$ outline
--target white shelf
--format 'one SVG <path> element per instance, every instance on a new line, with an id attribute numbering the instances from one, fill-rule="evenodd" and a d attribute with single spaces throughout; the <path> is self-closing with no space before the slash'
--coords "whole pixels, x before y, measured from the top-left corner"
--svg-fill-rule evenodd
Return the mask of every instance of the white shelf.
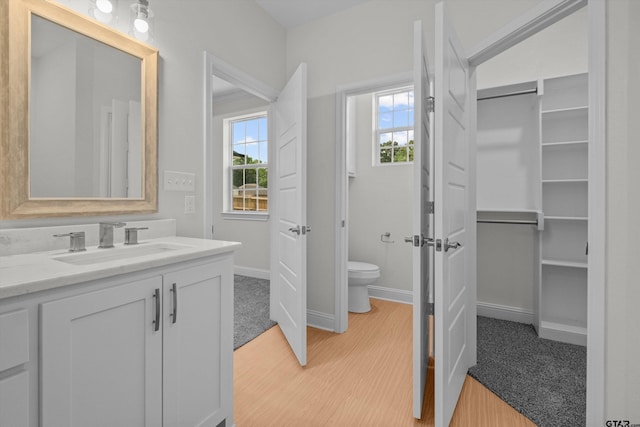
<path id="1" fill-rule="evenodd" d="M 588 179 L 578 178 L 580 179 L 548 179 L 542 180 L 542 183 L 573 183 L 588 182 Z"/>
<path id="2" fill-rule="evenodd" d="M 556 142 L 542 143 L 541 145 L 544 147 L 560 146 L 573 145 L 588 144 L 588 140 L 581 140 L 577 141 L 568 141 Z"/>
<path id="3" fill-rule="evenodd" d="M 574 268 L 579 268 L 586 269 L 589 265 L 585 262 L 578 262 L 559 260 L 543 259 L 541 262 L 542 265 L 561 267 Z"/>
<path id="4" fill-rule="evenodd" d="M 540 115 L 540 131 L 542 208 L 544 212 L 545 228 L 540 237 L 540 282 L 536 304 L 539 309 L 538 333 L 539 337 L 586 346 L 587 327 L 587 288 L 588 258 L 585 252 L 588 238 L 588 161 L 589 155 L 587 74 L 544 79 Z"/>
<path id="5" fill-rule="evenodd" d="M 542 110 L 540 114 L 547 115 L 556 115 L 554 114 L 563 115 L 568 115 L 572 113 L 576 113 L 583 114 L 588 111 L 588 106 L 584 105 L 585 106 L 581 106 L 562 108 L 552 109 L 546 110 Z"/>

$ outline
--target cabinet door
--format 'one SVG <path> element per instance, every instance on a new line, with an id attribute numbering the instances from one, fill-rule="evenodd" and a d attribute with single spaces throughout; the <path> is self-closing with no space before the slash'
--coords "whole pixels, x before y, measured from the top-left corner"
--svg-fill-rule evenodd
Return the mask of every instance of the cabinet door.
<path id="1" fill-rule="evenodd" d="M 215 427 L 226 418 L 226 425 L 233 425 L 232 412 L 233 302 L 233 274 L 230 260 L 206 264 L 164 275 L 163 384 L 163 427 Z"/>
<path id="2" fill-rule="evenodd" d="M 162 340 L 161 329 L 155 332 L 156 298 L 160 306 L 162 280 L 160 276 L 42 304 L 41 311 L 41 421 L 42 427 L 59 426 L 71 427 L 102 426 L 141 426 L 156 427 L 161 425 L 161 373 L 161 358 Z"/>

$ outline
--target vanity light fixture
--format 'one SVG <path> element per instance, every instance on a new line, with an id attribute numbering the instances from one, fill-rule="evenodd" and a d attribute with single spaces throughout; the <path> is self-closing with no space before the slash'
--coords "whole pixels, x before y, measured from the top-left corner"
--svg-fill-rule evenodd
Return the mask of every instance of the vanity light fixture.
<path id="1" fill-rule="evenodd" d="M 153 14 L 149 7 L 149 0 L 137 0 L 135 3 L 131 4 L 131 10 L 132 24 L 131 33 L 137 38 L 144 41 L 149 41 L 150 37 L 150 29 L 151 21 L 153 18 Z"/>
<path id="2" fill-rule="evenodd" d="M 117 12 L 117 8 L 118 0 L 96 0 L 91 2 L 91 6 L 90 11 L 92 16 L 100 22 L 105 23 L 110 23 L 114 19 Z"/>

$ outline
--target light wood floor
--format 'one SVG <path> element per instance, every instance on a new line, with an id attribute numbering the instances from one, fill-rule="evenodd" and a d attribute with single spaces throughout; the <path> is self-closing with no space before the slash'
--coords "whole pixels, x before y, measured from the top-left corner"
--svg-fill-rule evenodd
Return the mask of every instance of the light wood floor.
<path id="1" fill-rule="evenodd" d="M 430 368 L 422 420 L 415 420 L 412 415 L 412 306 L 372 299 L 372 312 L 365 314 L 349 314 L 349 330 L 343 334 L 337 334 L 308 327 L 308 365 L 301 368 L 277 325 L 234 352 L 234 378 L 235 422 L 237 427 L 300 426 L 385 426 L 433 426 L 433 372 Z M 468 376 L 450 426 L 457 427 L 536 427 L 533 423 L 520 414 L 472 378 Z"/>

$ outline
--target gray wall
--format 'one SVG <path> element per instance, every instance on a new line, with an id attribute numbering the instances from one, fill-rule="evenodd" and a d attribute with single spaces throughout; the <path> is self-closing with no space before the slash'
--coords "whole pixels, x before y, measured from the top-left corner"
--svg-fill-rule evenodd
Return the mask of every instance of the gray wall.
<path id="1" fill-rule="evenodd" d="M 349 179 L 349 259 L 376 264 L 380 267 L 381 275 L 374 285 L 383 287 L 410 291 L 412 287 L 412 247 L 403 241 L 403 237 L 412 234 L 412 188 L 413 166 L 408 164 L 373 166 L 373 126 L 372 119 L 374 98 L 372 94 L 356 96 L 356 133 L 355 137 L 356 147 L 356 176 Z M 395 243 L 382 243 L 380 236 L 386 232 L 392 233 L 389 239 Z"/>

